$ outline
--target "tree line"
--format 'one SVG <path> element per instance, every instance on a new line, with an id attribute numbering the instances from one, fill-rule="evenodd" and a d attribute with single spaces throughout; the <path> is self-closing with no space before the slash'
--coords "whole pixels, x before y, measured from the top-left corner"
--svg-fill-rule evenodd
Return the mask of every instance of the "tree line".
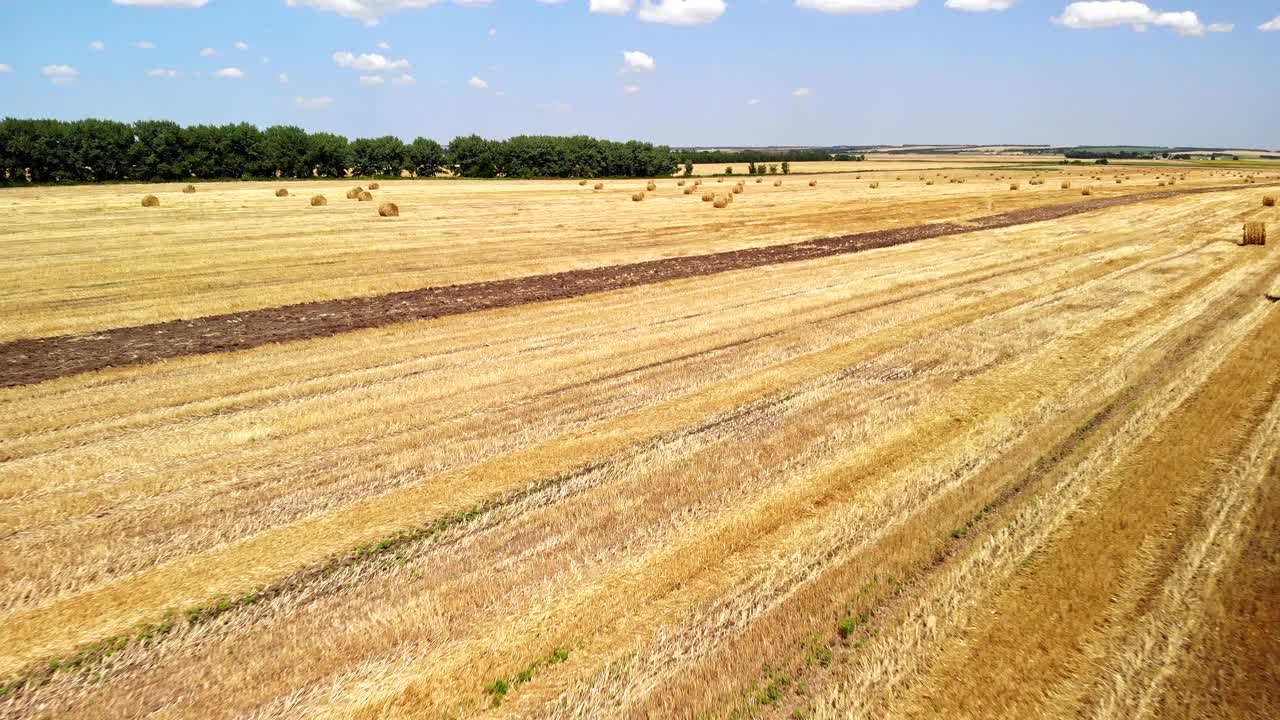
<path id="1" fill-rule="evenodd" d="M 520 136 L 500 141 L 472 135 L 456 138 L 446 147 L 433 140 L 419 137 L 409 144 L 394 136 L 351 140 L 341 135 L 308 132 L 295 126 L 273 126 L 262 130 L 251 124 L 181 126 L 169 121 L 120 122 L 94 119 L 71 121 L 7 118 L 0 122 L 0 182 L 23 183 L 134 181 L 177 181 L 191 179 L 233 179 L 368 176 L 398 176 L 407 171 L 416 176 L 431 176 L 446 170 L 465 177 L 602 177 L 671 175 L 678 163 L 669 147 L 637 142 L 613 142 L 586 137 Z"/>
<path id="2" fill-rule="evenodd" d="M 828 161 L 832 159 L 832 154 L 826 150 L 818 149 L 775 151 L 764 149 L 743 149 L 745 150 L 703 151 L 682 150 L 678 152 L 681 161 L 686 162 L 714 164 L 756 162 L 770 163 L 814 161 Z"/>

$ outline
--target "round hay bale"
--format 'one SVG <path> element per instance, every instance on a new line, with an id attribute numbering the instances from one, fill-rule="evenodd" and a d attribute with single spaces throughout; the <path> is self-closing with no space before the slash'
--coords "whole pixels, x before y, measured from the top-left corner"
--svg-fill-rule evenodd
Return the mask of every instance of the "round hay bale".
<path id="1" fill-rule="evenodd" d="M 1010 183 L 1010 190 L 1013 191 L 1019 190 L 1019 183 Z"/>
<path id="2" fill-rule="evenodd" d="M 644 201 L 645 196 L 645 192 L 637 192 L 632 194 L 631 199 L 636 202 Z"/>
<path id="3" fill-rule="evenodd" d="M 873 189 L 877 189 L 880 187 L 880 183 L 877 181 L 870 183 L 870 188 Z"/>
<path id="4" fill-rule="evenodd" d="M 362 187 L 357 187 L 350 190 L 346 193 L 346 199 L 358 199 L 360 194 L 364 191 Z"/>
<path id="5" fill-rule="evenodd" d="M 321 195 L 314 195 L 310 200 L 310 205 L 314 207 L 327 205 L 327 200 L 325 196 Z"/>
<path id="6" fill-rule="evenodd" d="M 931 186 L 935 184 L 934 180 L 927 180 L 926 183 L 927 186 Z"/>
<path id="7" fill-rule="evenodd" d="M 755 182 L 758 184 L 762 183 L 763 179 L 761 178 L 757 178 Z"/>
<path id="8" fill-rule="evenodd" d="M 373 194 L 367 191 L 362 191 L 359 195 L 357 199 L 360 201 L 371 201 L 374 199 Z"/>
<path id="9" fill-rule="evenodd" d="M 686 185 L 686 181 L 684 180 L 680 180 L 677 182 L 677 186 L 681 186 L 682 187 Z"/>
<path id="10" fill-rule="evenodd" d="M 376 182 L 374 182 L 369 185 L 369 190 L 376 190 L 380 189 L 380 183 Z"/>
<path id="11" fill-rule="evenodd" d="M 694 181 L 694 186 L 697 187 L 701 185 L 703 181 L 699 179 Z"/>
<path id="12" fill-rule="evenodd" d="M 1070 189 L 1072 185 L 1073 184 L 1069 181 L 1063 181 L 1061 184 L 1061 189 Z"/>
<path id="13" fill-rule="evenodd" d="M 714 199 L 713 205 L 715 208 L 722 209 L 727 207 L 730 201 L 724 197 Z"/>
<path id="14" fill-rule="evenodd" d="M 141 203 L 143 207 L 157 207 L 161 204 L 157 196 L 151 195 L 147 195 L 143 197 L 143 198 Z"/>
<path id="15" fill-rule="evenodd" d="M 809 186 L 812 187 L 816 187 L 818 183 L 816 179 L 814 180 L 810 180 L 809 182 Z"/>
<path id="16" fill-rule="evenodd" d="M 1268 195 L 1263 197 L 1262 202 L 1263 206 L 1268 207 L 1275 207 L 1277 203 L 1277 197 Z"/>
<path id="17" fill-rule="evenodd" d="M 1243 231 L 1243 237 L 1241 245 L 1255 245 L 1264 246 L 1266 243 L 1266 226 L 1264 222 L 1253 221 L 1245 223 Z"/>
<path id="18" fill-rule="evenodd" d="M 773 184 L 775 187 L 779 187 L 783 184 L 781 180 L 775 180 Z"/>
<path id="19" fill-rule="evenodd" d="M 695 190 L 695 188 L 691 186 L 689 186 L 684 188 L 683 193 L 683 194 L 688 195 L 693 194 Z"/>
<path id="20" fill-rule="evenodd" d="M 194 185 L 187 184 L 182 190 L 183 193 L 190 194 L 195 193 L 196 189 Z"/>
<path id="21" fill-rule="evenodd" d="M 731 190 L 731 194 L 739 194 L 743 192 L 744 188 L 740 185 L 735 185 Z"/>
<path id="22" fill-rule="evenodd" d="M 647 191 L 654 191 L 657 189 L 656 182 L 651 181 L 647 183 L 646 188 Z"/>
<path id="23" fill-rule="evenodd" d="M 580 180 L 578 184 L 579 186 L 583 186 L 587 185 L 587 180 L 583 179 L 584 180 Z"/>
<path id="24" fill-rule="evenodd" d="M 398 205 L 392 202 L 381 203 L 378 209 L 378 215 L 381 217 L 398 217 L 400 213 Z"/>
<path id="25" fill-rule="evenodd" d="M 1093 194 L 1092 188 L 1086 187 L 1082 189 L 1081 194 L 1084 196 L 1089 196 Z"/>
<path id="26" fill-rule="evenodd" d="M 701 198 L 703 202 L 711 202 L 715 200 L 715 194 L 712 192 L 704 192 Z"/>
<path id="27" fill-rule="evenodd" d="M 603 183 L 596 183 L 593 187 L 594 190 L 601 190 L 605 187 Z"/>
<path id="28" fill-rule="evenodd" d="M 275 197 L 288 197 L 290 193 L 287 189 L 282 188 L 275 191 Z"/>

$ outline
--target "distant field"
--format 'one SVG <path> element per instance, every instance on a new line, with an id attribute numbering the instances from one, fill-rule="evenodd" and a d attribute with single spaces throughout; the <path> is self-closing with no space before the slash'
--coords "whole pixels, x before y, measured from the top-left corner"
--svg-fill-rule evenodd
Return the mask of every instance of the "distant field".
<path id="1" fill-rule="evenodd" d="M 1014 165 L 1021 164 L 1034 165 L 1052 163 L 1062 159 L 1056 156 L 996 155 L 878 155 L 868 154 L 866 161 L 791 162 L 792 173 L 869 172 L 907 170 L 927 168 L 967 168 L 990 164 L 1001 165 Z M 702 175 L 716 175 L 724 173 L 726 167 L 732 166 L 735 174 L 747 174 L 749 163 L 720 164 L 700 163 L 695 165 L 695 173 Z"/>
<path id="2" fill-rule="evenodd" d="M 377 218 L 374 203 L 345 200 L 346 183 L 210 183 L 187 195 L 176 185 L 0 189 L 0 374 L 35 362 L 61 371 L 0 393 L 0 718 L 580 718 L 1242 718 L 1280 716 L 1276 628 L 1280 626 L 1280 304 L 1265 299 L 1280 279 L 1277 245 L 1237 247 L 1243 222 L 1262 221 L 1280 233 L 1280 209 L 1261 204 L 1280 179 L 1206 167 L 1059 166 L 1033 170 L 907 170 L 915 161 L 874 161 L 880 172 L 765 177 L 718 210 L 699 193 L 729 194 L 733 181 L 706 180 L 693 196 L 668 178 L 635 203 L 645 181 L 607 181 L 600 192 L 572 181 L 396 180 L 373 192 L 402 206 L 400 218 Z M 211 314 L 517 277 L 545 292 L 505 306 L 353 330 L 323 308 L 284 316 L 324 331 L 240 348 L 194 320 Z M 122 327 L 181 318 L 183 328 L 136 328 L 135 344 L 191 342 L 192 352 L 83 374 L 58 362 Z M 651 260 L 697 263 L 713 252 L 749 249 L 700 274 L 645 277 Z M 473 287 L 467 301 L 514 290 L 507 284 Z M 78 332 L 54 347 L 11 341 Z M 573 295 L 577 288 L 613 278 L 612 290 Z M 1019 211 L 1017 225 L 990 217 Z"/>

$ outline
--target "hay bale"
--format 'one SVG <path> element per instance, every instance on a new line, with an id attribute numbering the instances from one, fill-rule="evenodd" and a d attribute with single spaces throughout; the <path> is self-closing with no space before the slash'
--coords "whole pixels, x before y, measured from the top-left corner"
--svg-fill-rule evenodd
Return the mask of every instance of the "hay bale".
<path id="1" fill-rule="evenodd" d="M 712 192 L 704 192 L 702 196 L 702 202 L 711 202 L 715 200 L 715 194 Z"/>
<path id="2" fill-rule="evenodd" d="M 703 182 L 699 179 L 694 181 L 693 185 L 696 187 L 700 186 Z"/>
<path id="3" fill-rule="evenodd" d="M 360 194 L 365 191 L 362 187 L 357 187 L 350 190 L 346 193 L 346 199 L 358 199 Z"/>
<path id="4" fill-rule="evenodd" d="M 580 180 L 578 184 L 579 186 L 583 186 L 587 185 L 587 180 L 583 179 L 584 180 Z"/>
<path id="5" fill-rule="evenodd" d="M 695 188 L 691 186 L 689 186 L 684 188 L 683 193 L 683 194 L 688 195 L 693 194 L 695 190 Z"/>
<path id="6" fill-rule="evenodd" d="M 685 186 L 686 182 L 685 180 L 679 180 L 677 183 L 678 186 Z"/>
<path id="7" fill-rule="evenodd" d="M 781 180 L 775 180 L 773 184 L 775 187 L 779 187 L 783 184 Z"/>
<path id="8" fill-rule="evenodd" d="M 157 196 L 151 195 L 146 195 L 142 200 L 142 207 L 157 207 L 161 204 Z"/>
<path id="9" fill-rule="evenodd" d="M 378 215 L 381 217 L 398 217 L 400 213 L 397 203 L 387 202 L 381 204 L 378 209 Z"/>
<path id="10" fill-rule="evenodd" d="M 927 180 L 926 183 L 927 186 L 931 186 L 935 184 L 934 181 L 935 180 Z"/>
<path id="11" fill-rule="evenodd" d="M 810 180 L 809 183 L 809 187 L 816 187 L 818 183 L 816 179 L 814 180 Z"/>
<path id="12" fill-rule="evenodd" d="M 374 182 L 369 185 L 369 190 L 376 190 L 380 189 L 380 183 L 376 182 Z"/>
<path id="13" fill-rule="evenodd" d="M 657 188 L 656 183 L 652 181 L 647 183 L 646 189 L 649 191 L 655 191 Z"/>
<path id="14" fill-rule="evenodd" d="M 877 189 L 880 187 L 880 183 L 877 181 L 875 181 L 870 183 L 869 187 L 872 189 Z"/>
<path id="15" fill-rule="evenodd" d="M 763 179 L 762 178 L 758 178 L 754 181 L 758 184 L 762 183 Z"/>
<path id="16" fill-rule="evenodd" d="M 1063 181 L 1061 184 L 1061 189 L 1069 189 L 1072 187 L 1072 183 L 1069 181 Z"/>
<path id="17" fill-rule="evenodd" d="M 1010 190 L 1013 191 L 1019 190 L 1020 186 L 1019 183 L 1015 182 L 1010 184 Z"/>
<path id="18" fill-rule="evenodd" d="M 727 207 L 729 203 L 728 199 L 724 197 L 714 199 L 713 205 L 715 208 L 722 209 Z"/>
<path id="19" fill-rule="evenodd" d="M 1085 196 L 1089 196 L 1092 195 L 1092 189 L 1088 187 L 1086 187 L 1082 189 L 1081 194 Z"/>
<path id="20" fill-rule="evenodd" d="M 1266 243 L 1266 226 L 1264 222 L 1252 221 L 1245 223 L 1241 245 L 1255 245 L 1264 246 Z"/>
<path id="21" fill-rule="evenodd" d="M 645 192 L 637 192 L 632 194 L 631 199 L 636 202 L 644 201 L 645 196 Z"/>
<path id="22" fill-rule="evenodd" d="M 1277 203 L 1277 197 L 1268 195 L 1263 197 L 1262 202 L 1263 206 L 1268 207 L 1275 207 Z"/>
<path id="23" fill-rule="evenodd" d="M 275 197 L 288 197 L 290 193 L 287 189 L 282 188 L 275 191 Z"/>
<path id="24" fill-rule="evenodd" d="M 731 190 L 731 194 L 741 194 L 744 190 L 743 186 L 739 185 L 735 185 Z"/>
<path id="25" fill-rule="evenodd" d="M 594 190 L 601 190 L 605 187 L 603 183 L 596 183 L 593 187 Z"/>
<path id="26" fill-rule="evenodd" d="M 374 198 L 371 192 L 366 191 L 362 191 L 357 198 L 359 202 L 360 201 L 372 201 Z"/>
<path id="27" fill-rule="evenodd" d="M 314 195 L 310 200 L 310 205 L 314 207 L 319 206 L 323 206 L 327 205 L 327 200 L 325 196 L 321 195 Z"/>
<path id="28" fill-rule="evenodd" d="M 1265 297 L 1270 301 L 1275 302 L 1280 301 L 1280 283 L 1278 283 L 1272 287 L 1265 293 Z"/>
<path id="29" fill-rule="evenodd" d="M 181 191 L 186 194 L 191 194 L 196 192 L 196 186 L 188 184 Z"/>

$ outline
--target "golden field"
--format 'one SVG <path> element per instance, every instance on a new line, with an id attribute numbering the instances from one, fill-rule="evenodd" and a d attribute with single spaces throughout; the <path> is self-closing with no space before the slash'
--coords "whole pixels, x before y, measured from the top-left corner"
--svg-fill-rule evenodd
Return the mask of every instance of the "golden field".
<path id="1" fill-rule="evenodd" d="M 166 320 L 767 245 L 1055 205 L 1154 190 L 1174 175 L 1177 189 L 1226 186 L 1227 192 L 1164 198 L 1041 222 L 543 302 L 87 373 L 0 390 L 0 718 L 56 718 L 1264 718 L 1280 711 L 1280 342 L 1280 306 L 1264 297 L 1280 280 L 1276 246 L 1237 247 L 1243 222 L 1261 220 L 1280 233 L 1280 209 L 1261 205 L 1262 190 L 1221 169 L 1049 166 L 1036 170 L 883 170 L 752 180 L 729 208 L 716 209 L 665 178 L 637 204 L 644 181 L 607 181 L 600 192 L 571 181 L 392 181 L 374 193 L 401 206 L 399 219 L 342 196 L 353 183 L 295 183 L 283 199 L 266 183 L 90 187 L 0 189 L 0 341 L 94 332 Z"/>

